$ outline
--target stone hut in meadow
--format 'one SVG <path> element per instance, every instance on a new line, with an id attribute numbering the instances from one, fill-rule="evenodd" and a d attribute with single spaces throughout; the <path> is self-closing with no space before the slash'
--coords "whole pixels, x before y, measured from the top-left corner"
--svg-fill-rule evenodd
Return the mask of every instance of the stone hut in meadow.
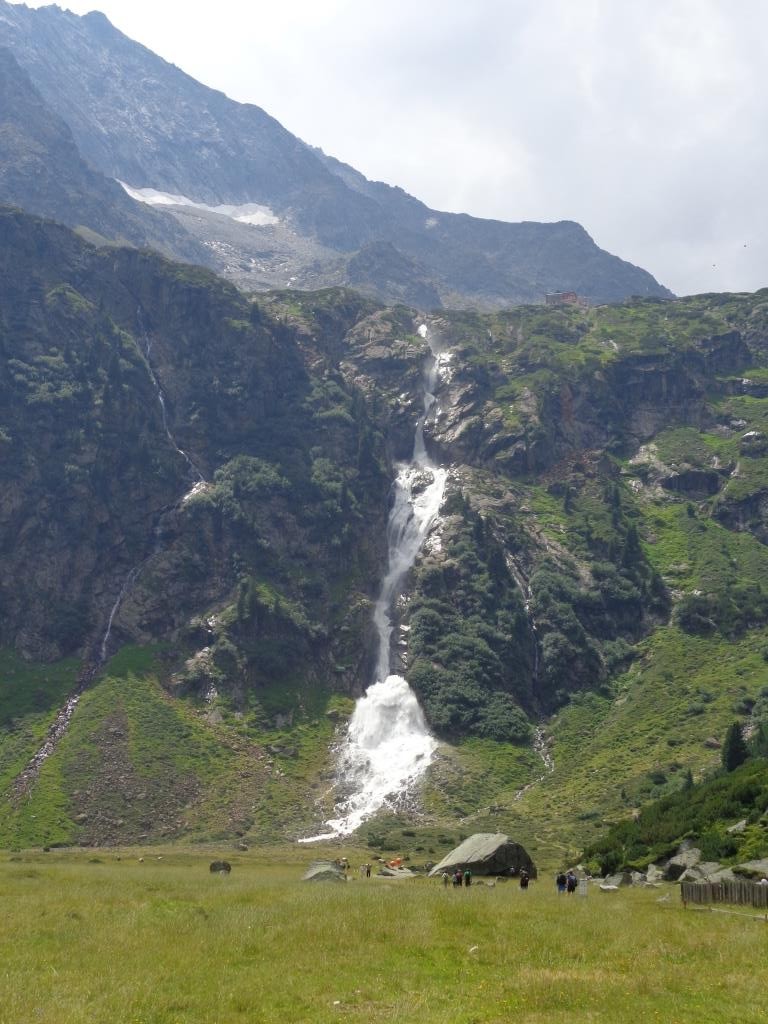
<path id="1" fill-rule="evenodd" d="M 512 841 L 509 836 L 502 834 L 477 833 L 469 837 L 434 866 L 429 873 L 430 877 L 453 871 L 459 868 L 463 870 L 469 868 L 473 875 L 511 876 L 519 874 L 521 869 L 527 870 L 531 878 L 537 878 L 537 869 L 524 847 Z"/>

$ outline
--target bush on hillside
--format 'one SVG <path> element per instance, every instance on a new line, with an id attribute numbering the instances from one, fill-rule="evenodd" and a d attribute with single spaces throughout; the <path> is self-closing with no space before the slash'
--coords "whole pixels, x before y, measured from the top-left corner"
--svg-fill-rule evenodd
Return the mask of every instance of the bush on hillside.
<path id="1" fill-rule="evenodd" d="M 448 559 L 436 563 L 428 560 L 415 570 L 409 618 L 409 650 L 412 660 L 408 670 L 409 681 L 419 696 L 430 724 L 439 733 L 450 738 L 472 734 L 501 741 L 520 742 L 530 737 L 530 726 L 522 707 L 529 705 L 534 644 L 519 588 L 509 572 L 503 554 L 485 523 L 460 495 L 449 498 L 454 517 L 461 517 L 451 536 Z"/>
<path id="2" fill-rule="evenodd" d="M 708 635 L 718 632 L 729 638 L 738 638 L 748 629 L 755 628 L 768 622 L 768 594 L 759 583 L 738 583 L 725 587 L 716 593 L 686 595 L 677 603 L 674 613 L 674 621 L 683 631 L 693 635 Z"/>
<path id="3" fill-rule="evenodd" d="M 768 759 L 752 759 L 728 773 L 719 774 L 692 786 L 686 784 L 679 790 L 643 807 L 635 819 L 618 822 L 602 837 L 584 851 L 583 858 L 593 862 L 603 874 L 628 866 L 644 867 L 650 862 L 673 855 L 682 839 L 691 839 L 710 859 L 738 861 L 768 854 L 768 825 L 765 821 L 765 811 L 768 806 Z M 755 828 L 740 835 L 729 835 L 726 828 L 743 817 Z"/>

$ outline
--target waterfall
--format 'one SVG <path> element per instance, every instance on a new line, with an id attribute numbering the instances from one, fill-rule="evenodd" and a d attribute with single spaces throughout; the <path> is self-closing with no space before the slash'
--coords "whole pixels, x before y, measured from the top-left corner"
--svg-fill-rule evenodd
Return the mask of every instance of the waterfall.
<path id="1" fill-rule="evenodd" d="M 423 375 L 424 398 L 423 411 L 417 422 L 411 462 L 399 465 L 393 486 L 394 496 L 387 527 L 388 567 L 380 588 L 373 615 L 378 644 L 375 680 L 357 703 L 338 754 L 337 787 L 347 795 L 336 804 L 337 816 L 325 822 L 330 830 L 305 842 L 347 835 L 384 806 L 394 807 L 407 802 L 417 783 L 430 764 L 437 745 L 429 730 L 415 695 L 403 676 L 390 674 L 390 659 L 393 611 L 405 581 L 439 513 L 447 478 L 447 470 L 432 463 L 424 443 L 424 426 L 436 402 L 435 391 L 444 356 L 437 355 L 425 324 L 418 333 L 431 344 Z"/>
<path id="2" fill-rule="evenodd" d="M 107 660 L 108 646 L 114 619 L 125 597 L 135 582 L 139 575 L 144 563 L 143 562 L 131 569 L 123 583 L 115 601 L 111 608 L 108 618 L 107 625 L 99 649 L 99 665 L 102 665 Z"/>
<path id="3" fill-rule="evenodd" d="M 99 670 L 107 660 L 113 624 L 123 602 L 144 568 L 151 555 L 147 555 L 129 570 L 109 611 L 105 629 L 100 642 L 86 662 L 77 682 L 77 686 L 60 709 L 49 729 L 43 742 L 26 766 L 15 779 L 12 788 L 14 799 L 18 801 L 27 794 L 38 777 L 41 766 L 54 751 L 67 730 L 83 693 L 90 686 Z M 158 551 L 163 517 L 184 504 L 207 486 L 207 482 L 191 458 L 178 444 L 169 426 L 165 400 L 161 384 L 151 364 L 151 338 L 144 324 L 140 306 L 137 310 L 137 321 L 143 344 L 146 367 L 160 406 L 164 432 L 169 442 L 179 456 L 183 458 L 194 481 L 193 487 L 171 504 L 161 509 L 157 515 L 153 531 L 154 539 L 154 551 Z"/>
<path id="4" fill-rule="evenodd" d="M 554 759 L 549 747 L 549 740 L 543 726 L 539 725 L 534 729 L 533 748 L 541 760 L 544 768 L 544 773 L 518 790 L 513 798 L 515 802 L 521 800 L 525 794 L 542 781 L 555 770 Z"/>
<path id="5" fill-rule="evenodd" d="M 190 475 L 194 480 L 192 488 L 186 492 L 170 505 L 160 510 L 154 527 L 155 551 L 158 549 L 163 518 L 170 512 L 174 511 L 208 486 L 205 478 L 186 451 L 180 447 L 169 425 L 164 391 L 151 362 L 152 339 L 146 327 L 140 305 L 136 314 L 137 323 L 142 341 L 146 367 L 160 407 L 163 428 L 169 443 L 186 464 Z M 110 610 L 105 631 L 99 649 L 98 665 L 102 665 L 107 659 L 109 641 L 114 620 L 125 598 L 137 580 L 149 557 L 147 556 L 129 571 Z"/>
<path id="6" fill-rule="evenodd" d="M 539 677 L 539 642 L 537 624 L 531 609 L 531 605 L 533 601 L 533 593 L 530 585 L 527 581 L 525 576 L 512 555 L 507 555 L 507 566 L 516 583 L 524 601 L 524 610 L 529 623 L 531 633 L 533 654 L 533 685 L 535 698 Z"/>
<path id="7" fill-rule="evenodd" d="M 171 430 L 168 421 L 165 397 L 162 387 L 151 363 L 151 356 L 152 340 L 145 326 L 141 306 L 137 310 L 137 321 L 144 345 L 144 356 L 149 376 L 155 391 L 158 402 L 160 406 L 163 426 L 168 441 L 175 450 L 185 461 L 191 474 L 195 479 L 195 487 L 201 484 L 205 484 L 205 478 L 186 451 L 181 448 Z"/>

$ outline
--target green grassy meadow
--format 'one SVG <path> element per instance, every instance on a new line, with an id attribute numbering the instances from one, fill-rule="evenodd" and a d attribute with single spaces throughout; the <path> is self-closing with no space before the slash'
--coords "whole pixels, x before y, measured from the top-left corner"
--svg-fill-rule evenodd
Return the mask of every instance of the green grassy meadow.
<path id="1" fill-rule="evenodd" d="M 676 887 L 559 898 L 547 876 L 522 893 L 513 881 L 453 892 L 426 878 L 403 881 L 353 878 L 347 885 L 301 883 L 305 863 L 322 851 L 288 847 L 229 855 L 226 849 L 153 848 L 149 850 L 63 851 L 2 855 L 0 862 L 0 1024 L 228 1024 L 240 1021 L 258 1024 L 338 1021 L 475 1024 L 497 1022 L 698 1022 L 764 1022 L 768 923 L 749 917 L 682 909 Z M 207 864 L 221 854 L 234 864 L 230 877 L 211 876 Z M 371 853 L 348 849 L 354 867 Z"/>

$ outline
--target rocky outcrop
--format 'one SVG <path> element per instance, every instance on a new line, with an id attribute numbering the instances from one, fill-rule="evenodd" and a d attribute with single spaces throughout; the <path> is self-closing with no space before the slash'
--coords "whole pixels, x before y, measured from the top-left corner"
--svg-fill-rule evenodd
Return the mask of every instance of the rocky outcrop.
<path id="1" fill-rule="evenodd" d="M 506 834 L 494 834 L 478 833 L 469 837 L 434 866 L 428 874 L 432 877 L 461 868 L 462 871 L 468 869 L 475 875 L 492 875 L 505 876 L 518 874 L 524 868 L 532 878 L 537 878 L 537 870 L 529 855 L 521 845 L 514 842 Z"/>
<path id="2" fill-rule="evenodd" d="M 705 470 L 688 467 L 660 479 L 659 483 L 664 489 L 695 500 L 705 499 L 718 493 L 724 482 L 723 477 L 717 472 L 713 470 Z"/>
<path id="3" fill-rule="evenodd" d="M 664 876 L 666 881 L 678 881 L 685 872 L 699 864 L 701 860 L 701 851 L 693 847 L 679 853 L 670 859 L 666 866 Z"/>
<path id="4" fill-rule="evenodd" d="M 762 878 L 768 877 L 768 858 L 762 858 L 749 861 L 739 864 L 734 867 L 734 872 L 740 876 L 758 880 Z"/>
<path id="5" fill-rule="evenodd" d="M 123 641 L 145 642 L 189 630 L 184 639 L 196 643 L 194 620 L 201 614 L 236 604 L 245 566 L 260 566 L 229 632 L 245 649 L 266 632 L 289 660 L 302 651 L 359 676 L 365 643 L 358 631 L 368 629 L 367 591 L 381 558 L 380 542 L 368 524 L 384 522 L 388 477 L 382 471 L 382 443 L 362 398 L 333 369 L 333 356 L 325 354 L 321 377 L 311 374 L 319 353 L 295 329 L 276 323 L 223 282 L 202 271 L 170 265 L 146 251 L 93 249 L 64 229 L 8 211 L 0 217 L 0 320 L 16 325 L 3 339 L 5 358 L 0 376 L 4 457 L 0 517 L 6 573 L 0 582 L 1 640 L 37 660 L 90 649 L 98 655 L 111 615 L 111 651 Z M 226 660 L 220 619 L 197 649 L 209 646 L 214 674 L 245 684 L 250 656 Z M 361 580 L 360 592 L 344 596 L 345 622 L 331 632 L 325 621 L 329 580 L 351 574 Z M 335 528 L 355 532 L 354 565 L 327 544 Z M 294 559 L 307 557 L 309 566 L 326 565 L 314 583 L 294 571 Z M 349 521 L 340 515 L 342 501 L 354 502 L 359 512 Z"/>
<path id="6" fill-rule="evenodd" d="M 606 876 L 603 880 L 601 887 L 605 886 L 607 891 L 633 885 L 633 873 L 629 871 L 625 871 Z"/>
<path id="7" fill-rule="evenodd" d="M 302 880 L 310 882 L 338 882 L 345 883 L 347 879 L 346 875 L 336 862 L 322 861 L 317 861 L 312 863 L 303 876 Z"/>

